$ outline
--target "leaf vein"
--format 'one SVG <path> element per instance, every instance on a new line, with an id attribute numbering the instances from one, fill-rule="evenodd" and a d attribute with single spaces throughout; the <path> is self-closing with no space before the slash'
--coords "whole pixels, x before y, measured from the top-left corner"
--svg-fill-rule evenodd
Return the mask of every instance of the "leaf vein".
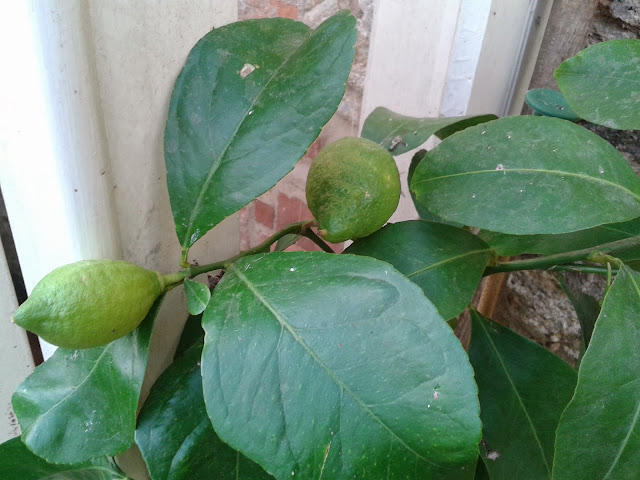
<path id="1" fill-rule="evenodd" d="M 492 174 L 499 174 L 503 175 L 509 173 L 544 173 L 563 177 L 566 176 L 577 177 L 591 183 L 599 183 L 613 187 L 627 192 L 640 203 L 640 195 L 633 192 L 624 186 L 610 181 L 575 172 L 556 171 L 543 169 L 509 168 L 505 168 L 502 170 L 480 170 L 467 172 L 463 172 L 435 177 L 426 178 L 412 182 L 415 190 L 415 186 L 424 183 L 450 178 L 489 173 Z"/>
<path id="2" fill-rule="evenodd" d="M 250 103 L 240 121 L 221 150 L 220 154 L 214 161 L 205 179 L 199 192 L 194 206 L 188 222 L 188 226 L 182 241 L 182 247 L 187 249 L 193 232 L 193 227 L 205 194 L 209 187 L 211 180 L 219 168 L 225 155 L 232 144 L 238 132 L 249 116 L 248 114 L 255 106 L 264 93 L 269 87 L 273 80 L 288 63 L 313 36 L 312 32 L 304 41 L 293 50 L 284 60 L 265 83 L 263 87 Z"/>
<path id="3" fill-rule="evenodd" d="M 411 277 L 425 272 L 431 269 L 439 267 L 448 263 L 454 262 L 458 260 L 462 259 L 468 256 L 472 256 L 483 253 L 490 253 L 490 249 L 483 249 L 481 250 L 476 250 L 451 257 L 445 259 L 422 268 L 410 273 L 406 274 L 407 277 Z"/>

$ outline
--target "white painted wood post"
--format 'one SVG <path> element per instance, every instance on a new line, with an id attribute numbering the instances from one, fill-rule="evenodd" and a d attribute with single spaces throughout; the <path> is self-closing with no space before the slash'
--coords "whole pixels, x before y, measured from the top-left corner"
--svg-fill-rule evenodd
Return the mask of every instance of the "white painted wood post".
<path id="1" fill-rule="evenodd" d="M 178 0 L 171 2 L 109 0 L 32 0 L 25 2 L 4 2 L 0 7 L 0 39 L 4 67 L 12 73 L 0 79 L 0 181 L 28 293 L 41 277 L 59 265 L 86 258 L 121 258 L 166 273 L 179 270 L 180 250 L 174 229 L 166 188 L 162 141 L 170 93 L 191 46 L 210 29 L 237 19 L 237 0 Z M 187 315 L 180 289 L 174 290 L 165 301 L 152 342 L 148 377 L 142 393 L 171 359 L 179 330 Z M 232 217 L 200 240 L 191 257 L 204 261 L 214 261 L 235 254 L 238 244 L 238 222 Z M 1 337 L 0 348 L 4 348 L 5 337 Z"/>
<path id="2" fill-rule="evenodd" d="M 17 302 L 12 281 L 2 246 L 0 242 L 0 319 L 0 373 L 0 408 L 2 412 L 2 420 L 0 424 L 0 443 L 19 435 L 19 427 L 11 406 L 11 397 L 13 392 L 22 380 L 33 371 L 34 365 L 26 333 L 24 330 L 8 321 L 17 306 Z"/>

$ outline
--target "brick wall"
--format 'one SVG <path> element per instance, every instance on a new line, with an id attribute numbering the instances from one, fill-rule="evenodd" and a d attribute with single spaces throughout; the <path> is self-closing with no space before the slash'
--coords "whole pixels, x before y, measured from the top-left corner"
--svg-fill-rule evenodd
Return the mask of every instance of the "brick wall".
<path id="1" fill-rule="evenodd" d="M 354 136 L 358 134 L 359 117 L 368 52 L 369 36 L 373 11 L 373 0 L 239 0 L 239 19 L 278 17 L 284 17 L 300 21 L 314 28 L 339 10 L 348 9 L 357 18 L 358 37 L 354 62 L 347 86 L 344 98 L 335 115 L 293 170 L 271 190 L 240 211 L 240 248 L 244 250 L 256 245 L 288 224 L 313 218 L 306 205 L 305 194 L 305 181 L 310 164 L 317 153 L 323 146 L 344 136 Z M 287 250 L 320 250 L 315 244 L 306 238 Z M 334 251 L 342 251 L 343 245 L 333 245 Z"/>

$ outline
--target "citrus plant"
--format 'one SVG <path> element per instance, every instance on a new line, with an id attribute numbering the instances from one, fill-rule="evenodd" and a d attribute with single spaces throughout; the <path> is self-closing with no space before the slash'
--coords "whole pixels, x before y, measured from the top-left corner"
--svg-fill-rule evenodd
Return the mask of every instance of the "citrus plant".
<path id="1" fill-rule="evenodd" d="M 165 158 L 171 206 L 181 247 L 179 271 L 163 276 L 122 262 L 102 261 L 70 265 L 47 276 L 15 315 L 16 321 L 62 346 L 17 388 L 12 401 L 23 435 L 0 445 L 0 476 L 5 479 L 127 479 L 113 458 L 136 443 L 153 480 L 212 479 L 556 479 L 636 479 L 640 469 L 640 274 L 634 268 L 640 252 L 640 181 L 614 147 L 570 120 L 545 116 L 510 117 L 410 118 L 379 107 L 366 119 L 361 139 L 341 140 L 323 150 L 310 170 L 307 195 L 315 219 L 289 225 L 261 244 L 224 261 L 199 266 L 189 262 L 189 248 L 218 223 L 273 187 L 301 158 L 340 103 L 354 54 L 355 19 L 342 11 L 314 30 L 288 19 L 248 20 L 213 30 L 194 46 L 174 87 L 165 132 Z M 565 269 L 606 274 L 610 283 L 601 306 L 594 298 L 571 295 L 583 325 L 583 355 L 577 369 L 538 345 L 480 315 L 469 303 L 483 276 L 525 269 Z M 556 72 L 563 99 L 579 117 L 614 128 L 640 129 L 640 40 L 625 40 L 599 44 L 566 61 Z M 183 284 L 190 315 L 173 363 L 157 381 L 140 410 L 138 404 L 153 323 L 168 290 Z M 399 202 L 398 175 L 392 157 L 419 147 L 433 134 L 443 140 L 435 149 L 415 153 L 408 177 L 420 219 L 383 226 Z M 473 331 L 466 351 L 448 323 L 468 308 Z M 319 244 L 326 252 L 282 252 L 304 235 Z M 334 254 L 323 240 L 355 240 L 343 254 Z M 207 272 L 225 272 L 217 285 L 200 283 L 195 277 Z M 502 258 L 526 253 L 536 255 L 519 261 Z"/>

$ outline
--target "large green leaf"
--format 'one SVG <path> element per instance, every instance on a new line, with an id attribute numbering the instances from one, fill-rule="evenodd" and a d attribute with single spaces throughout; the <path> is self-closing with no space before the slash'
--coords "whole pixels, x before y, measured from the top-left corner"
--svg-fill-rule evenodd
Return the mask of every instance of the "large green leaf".
<path id="1" fill-rule="evenodd" d="M 136 442 L 147 465 L 152 480 L 233 479 L 255 480 L 272 478 L 263 469 L 223 443 L 215 433 L 206 412 L 202 390 L 200 363 L 202 344 L 192 347 L 166 370 L 154 385 L 140 413 L 136 433 Z"/>
<path id="2" fill-rule="evenodd" d="M 471 367 L 457 338 L 417 286 L 386 263 L 366 257 L 320 253 L 294 252 L 245 257 L 232 265 L 215 291 L 202 320 L 206 332 L 202 363 L 204 394 L 208 412 L 216 431 L 225 442 L 246 454 L 279 479 L 299 478 L 310 479 L 420 479 L 445 478 L 455 471 L 445 467 L 461 466 L 472 471 L 480 434 L 477 395 Z"/>
<path id="3" fill-rule="evenodd" d="M 482 455 L 491 480 L 503 480 L 523 479 L 540 480 L 550 478 L 554 453 L 555 432 L 562 412 L 571 398 L 576 382 L 576 372 L 567 364 L 544 348 L 493 322 L 472 311 L 472 334 L 469 349 L 469 357 L 475 370 L 479 393 L 483 426 L 483 439 L 493 455 Z M 577 475 L 574 479 L 591 477 Z"/>
<path id="4" fill-rule="evenodd" d="M 623 267 L 607 293 L 588 348 L 581 362 L 575 394 L 562 416 L 557 432 L 556 451 L 553 472 L 554 480 L 573 480 L 579 478 L 594 480 L 612 480 L 637 479 L 640 471 L 640 274 Z"/>
<path id="5" fill-rule="evenodd" d="M 390 224 L 369 236 L 355 241 L 345 252 L 373 257 L 388 262 L 420 287 L 445 319 L 454 318 L 464 310 L 473 296 L 480 282 L 491 253 L 490 248 L 476 236 L 464 230 L 446 225 L 419 220 Z"/>
<path id="6" fill-rule="evenodd" d="M 153 305 L 142 324 L 134 332 L 103 347 L 80 350 L 58 348 L 52 357 L 38 367 L 16 390 L 12 398 L 13 407 L 22 429 L 22 440 L 34 453 L 52 463 L 77 463 L 101 456 L 113 456 L 129 448 L 134 442 L 135 420 L 141 385 L 146 367 L 149 342 L 155 318 L 162 302 L 163 295 Z"/>
<path id="7" fill-rule="evenodd" d="M 455 222 L 447 221 L 431 213 L 417 201 L 414 192 L 410 190 L 410 195 L 419 217 L 421 219 L 433 222 L 446 224 L 461 227 L 462 225 Z M 420 150 L 414 154 L 411 160 L 407 174 L 407 181 L 410 186 L 417 165 L 425 158 L 427 151 L 425 150 Z"/>
<path id="8" fill-rule="evenodd" d="M 223 219 L 275 185 L 299 160 L 335 111 L 343 95 L 353 57 L 356 34 L 354 18 L 347 12 L 340 12 L 313 31 L 301 23 L 286 19 L 263 19 L 238 22 L 211 31 L 194 46 L 177 81 L 172 95 L 164 138 L 168 185 L 177 234 L 184 252 L 199 238 Z"/>
<path id="9" fill-rule="evenodd" d="M 4 480 L 112 480 L 126 479 L 126 477 L 110 458 L 103 457 L 85 463 L 70 465 L 48 463 L 28 450 L 18 437 L 0 444 L 0 477 Z"/>
<path id="10" fill-rule="evenodd" d="M 435 135 L 442 139 L 456 132 L 468 127 L 496 119 L 495 115 L 486 115 L 438 118 L 418 118 L 401 115 L 382 107 L 377 107 L 366 119 L 361 133 L 361 137 L 374 141 L 390 151 L 394 155 L 399 155 L 420 146 L 427 141 L 430 136 Z"/>
<path id="11" fill-rule="evenodd" d="M 503 233 L 522 234 L 565 233 L 589 228 L 606 223 L 627 221 L 640 216 L 640 180 L 615 148 L 593 133 L 568 121 L 547 117 L 524 116 L 504 118 L 466 129 L 446 139 L 437 147 L 429 152 L 416 169 L 411 186 L 418 200 L 431 212 L 446 219 L 472 226 Z"/>
<path id="12" fill-rule="evenodd" d="M 558 235 L 511 235 L 483 230 L 478 235 L 493 248 L 496 253 L 501 256 L 512 256 L 526 254 L 550 255 L 584 249 L 623 239 L 640 235 L 640 217 L 627 222 L 606 224 L 584 230 Z M 636 248 L 619 255 L 623 258 L 630 258 L 635 259 L 640 258 L 640 249 Z"/>
<path id="13" fill-rule="evenodd" d="M 594 123 L 616 129 L 640 129 L 640 39 L 624 39 L 599 43 L 582 51 L 559 66 L 554 73 L 559 87 L 570 106 L 580 117 Z"/>

